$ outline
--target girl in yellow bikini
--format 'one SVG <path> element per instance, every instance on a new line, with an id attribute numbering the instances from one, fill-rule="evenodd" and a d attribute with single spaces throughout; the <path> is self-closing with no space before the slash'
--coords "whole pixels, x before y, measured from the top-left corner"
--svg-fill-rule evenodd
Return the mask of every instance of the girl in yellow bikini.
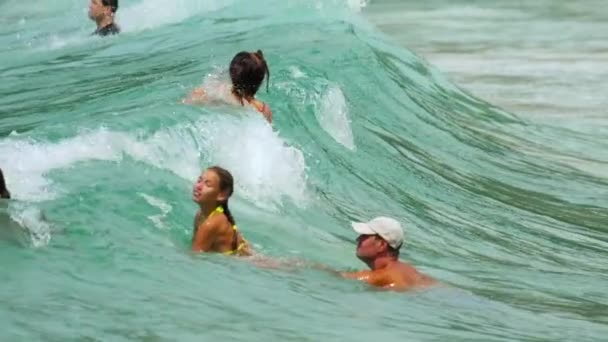
<path id="1" fill-rule="evenodd" d="M 200 208 L 195 217 L 191 250 L 195 252 L 215 252 L 229 255 L 248 256 L 252 254 L 247 242 L 238 231 L 237 226 L 228 206 L 228 201 L 233 192 L 233 176 L 226 170 L 217 166 L 213 166 L 204 171 L 199 177 L 193 188 L 193 200 Z"/>

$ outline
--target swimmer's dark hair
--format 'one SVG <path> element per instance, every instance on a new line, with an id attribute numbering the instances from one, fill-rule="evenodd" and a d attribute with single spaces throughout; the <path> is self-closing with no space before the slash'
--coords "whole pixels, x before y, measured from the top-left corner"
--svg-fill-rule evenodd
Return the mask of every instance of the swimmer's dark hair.
<path id="1" fill-rule="evenodd" d="M 236 225 L 235 220 L 229 209 L 228 205 L 228 201 L 234 190 L 234 182 L 233 177 L 229 171 L 218 166 L 213 166 L 206 169 L 214 172 L 218 175 L 219 179 L 219 187 L 220 191 L 225 192 L 227 197 L 225 201 L 219 203 L 223 209 L 225 214 L 229 221 L 232 225 Z"/>
<path id="2" fill-rule="evenodd" d="M 10 199 L 10 193 L 6 187 L 4 176 L 2 171 L 0 168 L 0 198 L 5 199 Z"/>
<path id="3" fill-rule="evenodd" d="M 243 51 L 236 54 L 231 62 L 229 71 L 233 86 L 232 92 L 238 97 L 242 105 L 244 105 L 243 99 L 253 98 L 266 76 L 266 88 L 268 92 L 270 72 L 262 51 L 260 50 L 254 53 Z"/>
<path id="4" fill-rule="evenodd" d="M 110 6 L 113 13 L 114 13 L 117 11 L 118 7 L 118 0 L 102 0 L 102 4 L 105 6 Z"/>

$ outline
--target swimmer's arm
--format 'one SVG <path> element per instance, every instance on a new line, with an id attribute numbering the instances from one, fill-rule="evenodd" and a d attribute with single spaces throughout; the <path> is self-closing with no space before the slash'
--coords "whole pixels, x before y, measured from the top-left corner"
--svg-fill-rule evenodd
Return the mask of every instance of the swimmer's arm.
<path id="1" fill-rule="evenodd" d="M 209 101 L 205 90 L 201 86 L 190 93 L 187 97 L 182 100 L 182 103 L 187 104 L 203 104 Z"/>
<path id="2" fill-rule="evenodd" d="M 216 239 L 217 232 L 219 226 L 218 221 L 210 219 L 205 221 L 199 225 L 195 233 L 192 243 L 191 250 L 194 252 L 207 252 L 211 250 Z"/>
<path id="3" fill-rule="evenodd" d="M 193 227 L 193 240 L 194 238 L 194 234 L 195 234 L 197 230 L 197 226 L 198 226 L 201 214 L 201 213 L 200 209 L 196 214 L 194 218 Z"/>
<path id="4" fill-rule="evenodd" d="M 196 234 L 201 223 L 200 219 L 201 215 L 201 211 L 199 209 L 196 214 L 194 218 L 193 227 L 192 233 L 191 244 L 193 244 L 195 240 Z"/>
<path id="5" fill-rule="evenodd" d="M 357 280 L 366 282 L 371 285 L 376 286 L 384 287 L 385 286 L 390 285 L 390 280 L 383 271 L 378 271 L 364 270 L 366 271 L 352 272 L 342 272 L 341 274 L 344 278 Z"/>
<path id="6" fill-rule="evenodd" d="M 348 279 L 352 279 L 356 280 L 367 281 L 371 275 L 372 271 L 364 270 L 366 271 L 350 272 L 339 272 L 340 276 L 341 276 Z"/>
<path id="7" fill-rule="evenodd" d="M 355 272 L 350 272 L 338 271 L 328 266 L 321 264 L 315 263 L 311 265 L 312 267 L 319 270 L 325 271 L 344 278 L 358 280 L 365 280 L 370 277 L 371 271 L 367 270 Z"/>

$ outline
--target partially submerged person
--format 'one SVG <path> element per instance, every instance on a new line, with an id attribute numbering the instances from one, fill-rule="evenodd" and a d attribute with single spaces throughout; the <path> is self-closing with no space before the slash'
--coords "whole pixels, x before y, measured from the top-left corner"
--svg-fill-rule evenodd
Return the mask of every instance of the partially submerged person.
<path id="1" fill-rule="evenodd" d="M 5 199 L 9 199 L 11 198 L 10 193 L 7 188 L 6 186 L 5 179 L 1 168 L 0 171 L 0 198 Z"/>
<path id="2" fill-rule="evenodd" d="M 88 15 L 90 19 L 96 22 L 97 30 L 92 34 L 102 36 L 114 35 L 120 33 L 120 28 L 116 24 L 114 20 L 115 14 L 118 8 L 118 0 L 91 0 L 90 2 Z"/>
<path id="3" fill-rule="evenodd" d="M 214 166 L 209 168 L 201 174 L 193 188 L 192 199 L 201 207 L 195 216 L 191 249 L 195 252 L 215 252 L 230 255 L 246 256 L 252 254 L 247 242 L 240 233 L 228 206 L 229 199 L 233 192 L 233 176 L 226 170 L 218 166 Z"/>
<path id="4" fill-rule="evenodd" d="M 231 88 L 223 94 L 221 94 L 223 100 L 232 104 L 244 106 L 246 104 L 252 107 L 263 115 L 268 122 L 272 124 L 272 112 L 269 106 L 265 103 L 255 98 L 256 93 L 266 77 L 267 92 L 270 73 L 267 63 L 261 50 L 256 52 L 248 52 L 244 51 L 237 53 L 231 61 L 229 71 L 232 84 Z M 212 98 L 211 93 L 217 93 L 217 89 L 212 90 L 200 87 L 195 90 L 182 102 L 192 104 L 204 104 L 222 99 L 218 99 Z"/>
<path id="5" fill-rule="evenodd" d="M 11 199 L 10 193 L 7 188 L 2 170 L 0 168 L 0 241 L 7 241 L 14 242 L 25 247 L 28 243 L 27 235 L 23 232 L 29 231 L 25 229 L 11 218 L 8 210 L 9 202 L 3 199 Z"/>
<path id="6" fill-rule="evenodd" d="M 384 217 L 378 217 L 366 223 L 353 223 L 352 228 L 359 234 L 356 252 L 358 258 L 366 264 L 370 269 L 357 272 L 345 272 L 339 273 L 344 277 L 364 281 L 371 285 L 383 288 L 397 290 L 404 290 L 419 287 L 425 287 L 437 283 L 433 279 L 419 272 L 412 266 L 399 260 L 399 252 L 404 242 L 404 234 L 400 223 L 392 218 Z"/>

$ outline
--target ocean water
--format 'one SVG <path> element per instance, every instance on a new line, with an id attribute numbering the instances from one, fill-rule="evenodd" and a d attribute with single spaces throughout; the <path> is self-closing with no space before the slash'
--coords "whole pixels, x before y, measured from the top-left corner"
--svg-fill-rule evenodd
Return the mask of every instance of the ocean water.
<path id="1" fill-rule="evenodd" d="M 0 203 L 0 339 L 4 341 L 210 341 L 214 340 L 363 341 L 386 339 L 416 341 L 604 341 L 608 335 L 608 121 L 605 110 L 606 10 L 601 1 L 543 2 L 546 7 L 500 2 L 490 6 L 480 1 L 431 1 L 423 5 L 410 2 L 335 0 L 265 0 L 254 3 L 237 0 L 122 1 L 118 16 L 123 34 L 103 39 L 89 36 L 94 29 L 86 17 L 87 0 L 28 1 L 3 0 L 0 7 L 0 162 L 15 200 Z M 446 286 L 407 293 L 381 292 L 309 267 L 314 262 L 340 270 L 364 268 L 354 255 L 355 242 L 349 222 L 390 215 L 405 223 L 407 241 L 401 256 Z M 291 266 L 277 269 L 217 255 L 193 255 L 188 251 L 195 206 L 190 199 L 190 187 L 202 169 L 216 163 L 232 171 L 237 185 L 231 204 L 240 229 L 261 255 Z M 180 101 L 193 87 L 222 80 L 231 57 L 238 51 L 263 49 L 271 70 L 270 89 L 258 95 L 272 106 L 275 121 L 271 128 L 259 114 L 242 108 L 186 106 Z M 549 60 L 554 51 L 569 52 Z"/>

